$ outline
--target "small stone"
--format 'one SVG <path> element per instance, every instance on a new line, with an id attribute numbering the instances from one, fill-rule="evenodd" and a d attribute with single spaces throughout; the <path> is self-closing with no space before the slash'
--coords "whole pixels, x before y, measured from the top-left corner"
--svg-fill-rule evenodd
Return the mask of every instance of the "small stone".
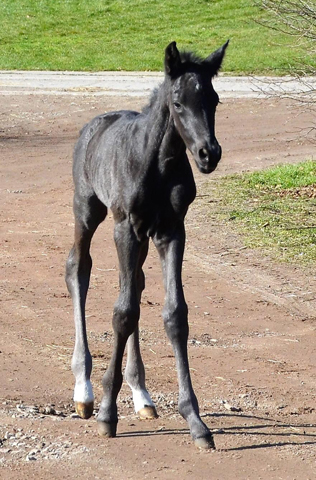
<path id="1" fill-rule="evenodd" d="M 45 443 L 43 442 L 41 442 L 37 444 L 36 447 L 37 451 L 40 451 L 44 446 L 45 448 Z"/>
<path id="2" fill-rule="evenodd" d="M 33 455 L 27 454 L 29 455 L 27 455 L 25 460 L 28 461 L 35 461 L 38 459 Z"/>
<path id="3" fill-rule="evenodd" d="M 237 407 L 233 406 L 226 401 L 227 400 L 222 400 L 221 404 L 222 403 L 224 407 L 224 408 L 230 411 L 235 412 L 242 412 L 242 409 L 239 407 Z"/>
<path id="4" fill-rule="evenodd" d="M 43 409 L 45 410 L 41 413 L 43 413 L 47 415 L 55 415 L 56 413 L 55 409 L 51 406 L 47 406 Z"/>
<path id="5" fill-rule="evenodd" d="M 3 449 L 2 448 L 1 453 L 10 453 L 12 451 L 11 448 L 5 448 L 7 449 Z"/>

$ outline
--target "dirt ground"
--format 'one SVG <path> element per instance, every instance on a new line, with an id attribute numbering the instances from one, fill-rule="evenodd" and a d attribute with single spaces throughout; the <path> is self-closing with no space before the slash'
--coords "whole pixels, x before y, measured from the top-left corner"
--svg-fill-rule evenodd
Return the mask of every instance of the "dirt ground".
<path id="1" fill-rule="evenodd" d="M 187 217 L 187 245 L 183 277 L 190 318 L 189 350 L 192 376 L 203 419 L 213 431 L 217 448 L 214 452 L 199 452 L 191 442 L 187 426 L 177 412 L 177 381 L 172 351 L 164 333 L 161 315 L 163 292 L 159 262 L 152 247 L 145 266 L 147 285 L 142 301 L 141 326 L 141 345 L 147 373 L 147 383 L 160 415 L 156 421 L 139 421 L 134 414 L 129 389 L 124 384 L 119 399 L 120 418 L 117 438 L 108 440 L 97 436 L 95 419 L 81 420 L 74 413 L 72 401 L 73 379 L 70 366 L 74 337 L 71 302 L 64 283 L 64 266 L 73 238 L 71 163 L 73 146 L 79 130 L 88 119 L 104 111 L 122 108 L 139 109 L 143 99 L 73 96 L 2 96 L 0 109 L 1 189 L 0 193 L 1 227 L 1 263 L 0 412 L 0 477 L 7 479 L 152 479 L 290 479 L 316 479 L 316 412 L 315 327 L 316 283 L 311 271 L 278 264 L 254 251 L 244 248 L 242 241 L 212 215 L 212 199 L 198 196 Z M 203 176 L 194 169 L 198 187 L 219 175 L 264 167 L 280 162 L 296 162 L 314 155 L 314 145 L 297 136 L 299 128 L 310 125 L 309 114 L 299 115 L 284 100 L 230 100 L 220 105 L 217 117 L 217 135 L 224 152 L 219 169 L 210 177 Z M 94 362 L 93 381 L 97 403 L 101 400 L 101 379 L 109 360 L 112 342 L 111 313 L 118 290 L 117 262 L 112 240 L 111 217 L 96 233 L 92 252 L 94 264 L 87 308 L 89 340 Z"/>

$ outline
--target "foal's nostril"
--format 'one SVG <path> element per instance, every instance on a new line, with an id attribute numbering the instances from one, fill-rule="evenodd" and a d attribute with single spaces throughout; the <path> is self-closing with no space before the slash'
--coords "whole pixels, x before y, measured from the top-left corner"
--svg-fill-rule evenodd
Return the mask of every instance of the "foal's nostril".
<path id="1" fill-rule="evenodd" d="M 204 160 L 208 160 L 208 156 L 209 156 L 208 152 L 206 148 L 203 148 L 199 150 L 199 157 L 200 159 L 206 161 Z"/>

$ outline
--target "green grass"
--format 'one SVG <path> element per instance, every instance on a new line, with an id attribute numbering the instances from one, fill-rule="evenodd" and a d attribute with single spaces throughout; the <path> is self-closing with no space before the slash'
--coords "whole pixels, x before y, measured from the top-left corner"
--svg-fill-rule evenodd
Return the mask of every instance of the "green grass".
<path id="1" fill-rule="evenodd" d="M 253 0 L 90 0 L 1 0 L 0 5 L 1 28 L 0 33 L 0 69 L 8 69 L 81 70 L 85 71 L 116 70 L 163 70 L 163 50 L 169 42 L 176 40 L 180 48 L 193 49 L 202 55 L 207 55 L 230 38 L 231 42 L 223 70 L 234 74 L 287 73 L 290 68 L 298 64 L 298 55 L 294 48 L 288 47 L 289 38 L 273 32 L 255 23 L 254 19 L 262 18 L 264 12 L 254 5 Z"/>
<path id="2" fill-rule="evenodd" d="M 254 173 L 227 177 L 220 180 L 217 185 L 217 190 L 221 198 L 221 214 L 228 224 L 243 236 L 244 241 L 247 246 L 260 249 L 279 260 L 312 266 L 316 260 L 316 161 L 309 161 L 295 165 L 285 165 Z"/>

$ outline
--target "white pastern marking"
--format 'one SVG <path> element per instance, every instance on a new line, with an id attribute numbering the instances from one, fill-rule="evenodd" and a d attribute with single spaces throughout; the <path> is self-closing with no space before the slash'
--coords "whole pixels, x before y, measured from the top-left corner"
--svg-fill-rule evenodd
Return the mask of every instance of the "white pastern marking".
<path id="1" fill-rule="evenodd" d="M 92 385 L 90 380 L 86 380 L 86 381 L 77 382 L 74 389 L 74 401 L 77 402 L 85 403 L 89 403 L 94 401 L 94 397 Z"/>
<path id="2" fill-rule="evenodd" d="M 131 387 L 133 396 L 134 407 L 136 413 L 146 406 L 150 406 L 154 407 L 155 406 L 151 399 L 151 398 L 147 390 L 141 389 L 137 389 L 137 390 Z"/>

